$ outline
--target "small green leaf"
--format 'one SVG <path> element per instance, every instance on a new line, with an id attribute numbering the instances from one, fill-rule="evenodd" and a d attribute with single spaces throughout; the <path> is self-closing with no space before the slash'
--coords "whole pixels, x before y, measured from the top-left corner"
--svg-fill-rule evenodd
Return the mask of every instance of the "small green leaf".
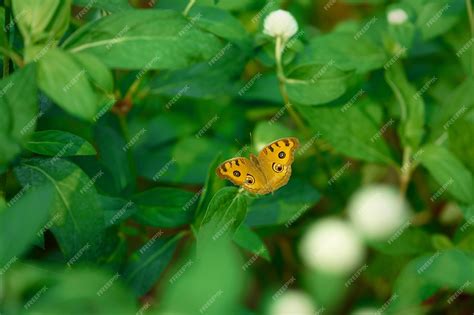
<path id="1" fill-rule="evenodd" d="M 398 63 L 395 63 L 385 71 L 385 77 L 386 80 L 396 97 L 401 109 L 401 124 L 399 132 L 404 146 L 409 146 L 416 151 L 421 142 L 425 132 L 424 130 L 425 116 L 424 102 L 422 97 L 408 81 L 404 72 L 403 66 Z"/>
<path id="2" fill-rule="evenodd" d="M 263 241 L 258 234 L 245 225 L 241 224 L 236 231 L 233 237 L 234 242 L 244 249 L 248 250 L 251 253 L 259 257 L 263 257 L 265 260 L 269 261 L 271 260 L 270 255 L 268 249 Z"/>
<path id="3" fill-rule="evenodd" d="M 286 81 L 286 87 L 290 100 L 296 103 L 304 105 L 315 105 L 327 103 L 339 97 L 345 93 L 347 89 L 347 79 L 349 78 L 350 74 L 338 69 L 336 65 L 335 67 L 333 59 L 326 64 L 315 64 L 300 66 L 294 69 L 288 74 L 288 78 Z"/>
<path id="4" fill-rule="evenodd" d="M 128 0 L 92 0 L 94 1 L 88 0 L 73 0 L 74 5 L 82 6 L 82 8 L 76 15 L 77 18 L 82 18 L 90 9 L 92 7 L 99 9 L 105 10 L 112 13 L 119 12 L 126 10 L 130 10 L 133 9 Z"/>
<path id="5" fill-rule="evenodd" d="M 60 157 L 86 155 L 95 155 L 96 151 L 92 145 L 82 138 L 73 134 L 64 131 L 54 130 L 47 130 L 45 131 L 38 131 L 33 134 L 30 139 L 25 145 L 27 149 L 35 153 L 44 155 Z"/>
<path id="6" fill-rule="evenodd" d="M 38 234 L 45 224 L 51 211 L 53 203 L 53 191 L 52 186 L 45 185 L 32 190 L 30 186 L 26 186 L 13 198 L 4 206 L 0 205 L 0 266 L 4 266 L 13 259 L 17 260 L 28 248 L 38 238 Z"/>
<path id="7" fill-rule="evenodd" d="M 160 237 L 160 235 L 156 234 L 136 252 L 131 256 L 131 260 L 125 268 L 123 273 L 125 278 L 125 282 L 132 288 L 136 296 L 141 296 L 148 292 L 153 286 L 169 263 L 175 251 L 177 244 L 184 235 L 185 234 L 181 233 L 172 238 L 162 239 L 155 239 Z"/>
<path id="8" fill-rule="evenodd" d="M 474 189 L 473 178 L 471 172 L 448 150 L 443 147 L 434 145 L 428 145 L 422 148 L 423 152 L 420 156 L 420 162 L 431 174 L 441 187 L 431 196 L 431 200 L 433 201 L 439 198 L 446 189 L 457 199 L 468 204 L 474 203 L 474 197 L 473 193 Z"/>
<path id="9" fill-rule="evenodd" d="M 37 81 L 40 88 L 53 100 L 66 111 L 75 116 L 87 120 L 92 121 L 102 104 L 98 94 L 95 91 L 88 78 L 87 71 L 92 69 L 87 69 L 77 62 L 72 54 L 63 51 L 57 48 L 51 48 L 43 57 L 39 59 Z"/>
<path id="10" fill-rule="evenodd" d="M 154 188 L 138 194 L 132 197 L 132 201 L 137 205 L 138 210 L 134 216 L 136 220 L 144 224 L 157 227 L 175 227 L 191 223 L 200 193 L 195 193 L 175 188 Z"/>

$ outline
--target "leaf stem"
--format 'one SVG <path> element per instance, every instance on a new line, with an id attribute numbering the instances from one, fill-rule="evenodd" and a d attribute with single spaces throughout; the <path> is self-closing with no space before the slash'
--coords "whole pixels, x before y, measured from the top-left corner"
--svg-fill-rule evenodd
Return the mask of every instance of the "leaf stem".
<path id="1" fill-rule="evenodd" d="M 466 4 L 469 21 L 470 25 L 471 33 L 471 39 L 474 38 L 474 15 L 471 0 L 466 0 Z M 471 48 L 471 75 L 473 75 L 474 77 L 474 48 Z"/>
<path id="2" fill-rule="evenodd" d="M 189 12 L 193 6 L 195 4 L 196 0 L 190 0 L 183 12 L 183 15 L 186 16 L 187 16 Z"/>
<path id="3" fill-rule="evenodd" d="M 285 82 L 286 84 L 286 77 L 284 73 L 282 61 L 282 57 L 283 47 L 285 46 L 285 42 L 281 36 L 276 37 L 275 52 L 275 56 L 277 75 L 279 83 L 279 89 L 284 101 L 284 105 L 292 119 L 298 128 L 306 135 L 310 134 L 307 129 L 303 121 L 297 113 L 293 108 L 291 103 L 287 92 Z"/>
<path id="4" fill-rule="evenodd" d="M 412 168 L 410 160 L 410 158 L 412 150 L 410 146 L 408 146 L 404 148 L 403 155 L 403 163 L 401 168 L 400 177 L 400 193 L 403 197 L 405 195 L 411 176 Z"/>

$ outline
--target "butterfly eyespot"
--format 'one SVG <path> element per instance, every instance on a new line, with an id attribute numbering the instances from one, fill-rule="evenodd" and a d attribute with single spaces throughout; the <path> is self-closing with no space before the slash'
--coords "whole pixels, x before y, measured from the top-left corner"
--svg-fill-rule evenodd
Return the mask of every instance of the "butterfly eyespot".
<path id="1" fill-rule="evenodd" d="M 283 171 L 284 170 L 284 166 L 278 163 L 273 163 L 272 167 L 275 172 L 279 173 Z"/>
<path id="2" fill-rule="evenodd" d="M 285 158 L 286 156 L 285 152 L 281 151 L 280 153 L 279 151 L 278 157 L 281 159 Z"/>
<path id="3" fill-rule="evenodd" d="M 248 184 L 254 184 L 255 180 L 253 176 L 251 175 L 247 175 L 246 180 L 245 178 L 245 183 Z"/>
<path id="4" fill-rule="evenodd" d="M 233 174 L 235 177 L 240 177 L 241 173 L 238 171 L 234 171 Z"/>

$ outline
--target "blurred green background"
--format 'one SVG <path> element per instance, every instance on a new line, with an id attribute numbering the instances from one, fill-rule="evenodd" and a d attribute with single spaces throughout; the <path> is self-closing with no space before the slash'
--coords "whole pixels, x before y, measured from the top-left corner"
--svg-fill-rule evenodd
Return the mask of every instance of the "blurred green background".
<path id="1" fill-rule="evenodd" d="M 474 310 L 474 145 L 474 20 L 471 0 L 280 0 L 156 0 L 144 1 L 108 0 L 0 0 L 2 79 L 0 83 L 0 314 L 214 314 L 218 315 L 413 314 L 472 314 Z M 289 183 L 272 194 L 257 196 L 238 189 L 215 175 L 215 168 L 226 159 L 254 154 L 276 139 L 293 136 L 300 140 Z M 291 12 L 299 28 L 276 52 L 276 40 L 263 30 L 265 18 L 278 8 Z"/>

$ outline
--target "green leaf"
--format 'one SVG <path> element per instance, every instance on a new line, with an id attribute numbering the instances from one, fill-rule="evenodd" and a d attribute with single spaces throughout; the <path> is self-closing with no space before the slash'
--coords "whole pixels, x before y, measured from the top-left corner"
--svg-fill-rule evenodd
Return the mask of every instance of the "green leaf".
<path id="1" fill-rule="evenodd" d="M 464 14 L 464 5 L 465 1 L 461 0 L 440 0 L 436 1 L 426 2 L 419 11 L 416 23 L 418 28 L 420 29 L 424 40 L 430 39 L 440 35 L 446 32 L 451 28 L 459 21 L 462 14 Z"/>
<path id="2" fill-rule="evenodd" d="M 194 5 L 190 11 L 189 16 L 199 16 L 195 23 L 201 28 L 219 37 L 238 44 L 241 48 L 250 47 L 251 43 L 248 34 L 243 26 L 238 19 L 228 12 L 220 8 L 198 5 Z"/>
<path id="3" fill-rule="evenodd" d="M 84 7 L 76 14 L 76 17 L 81 18 L 89 11 L 91 7 L 105 10 L 112 13 L 119 12 L 126 10 L 130 10 L 133 9 L 128 0 L 92 0 L 94 1 L 88 0 L 73 0 L 73 4 Z M 90 8 L 87 10 L 85 9 Z"/>
<path id="4" fill-rule="evenodd" d="M 162 273 L 169 263 L 175 251 L 178 241 L 183 238 L 184 234 L 180 233 L 172 238 L 162 239 L 156 239 L 155 236 L 146 243 L 136 252 L 132 256 L 130 261 L 125 268 L 124 273 L 125 280 L 128 286 L 132 288 L 136 296 L 142 296 L 150 290 L 157 281 Z"/>
<path id="5" fill-rule="evenodd" d="M 399 231 L 398 231 L 385 242 L 371 242 L 370 245 L 379 251 L 385 254 L 393 256 L 422 254 L 434 249 L 433 248 L 430 238 L 430 235 L 426 232 L 420 229 L 408 227 L 405 231 L 402 226 Z M 401 233 L 398 237 L 397 233 Z"/>
<path id="6" fill-rule="evenodd" d="M 355 38 L 355 34 L 339 31 L 341 32 L 332 32 L 328 34 L 314 37 L 311 41 L 298 61 L 298 65 L 305 65 L 318 64 L 323 65 L 328 64 L 332 64 L 343 71 L 347 71 L 356 70 L 356 72 L 361 73 L 380 68 L 384 65 L 386 58 L 384 50 L 373 43 L 369 40 L 363 37 Z"/>
<path id="7" fill-rule="evenodd" d="M 12 198 L 4 208 L 0 204 L 0 266 L 5 266 L 9 261 L 18 259 L 17 256 L 21 256 L 36 239 L 39 232 L 45 224 L 52 208 L 53 196 L 53 191 L 51 186 L 43 186 L 30 191 L 31 186 L 25 186 L 19 193 Z"/>
<path id="8" fill-rule="evenodd" d="M 474 132 L 474 108 L 470 108 L 472 109 L 466 113 L 464 117 L 457 119 L 456 122 L 451 125 L 448 130 L 449 142 L 448 146 L 449 146 L 450 151 L 454 153 L 459 160 L 469 169 L 471 173 L 474 173 L 474 147 L 472 143 Z"/>
<path id="9" fill-rule="evenodd" d="M 95 155 L 96 151 L 92 145 L 82 138 L 73 134 L 64 131 L 54 130 L 48 130 L 44 131 L 38 131 L 33 134 L 25 146 L 27 149 L 35 153 L 44 155 L 62 157 L 80 155 Z"/>
<path id="10" fill-rule="evenodd" d="M 424 103 L 421 96 L 412 85 L 408 82 L 402 65 L 398 63 L 395 63 L 385 71 L 385 79 L 395 95 L 401 109 L 401 124 L 399 132 L 404 146 L 410 146 L 412 150 L 416 150 L 420 144 L 424 135 L 424 128 L 425 116 Z"/>
<path id="11" fill-rule="evenodd" d="M 134 216 L 135 219 L 143 224 L 158 227 L 176 227 L 191 223 L 200 193 L 194 193 L 175 188 L 166 188 L 154 188 L 138 194 L 132 197 L 132 201 L 137 205 L 138 210 Z"/>
<path id="12" fill-rule="evenodd" d="M 31 288 L 35 294 L 38 293 L 39 298 L 29 306 L 28 311 L 32 313 L 57 315 L 66 314 L 83 314 L 90 313 L 92 309 L 95 314 L 118 314 L 123 313 L 132 314 L 136 312 L 135 301 L 131 293 L 122 284 L 122 275 L 118 273 L 112 274 L 106 273 L 102 270 L 86 269 L 75 269 L 62 272 L 59 270 L 46 270 L 35 267 L 45 274 L 49 277 L 35 283 L 36 287 Z M 32 301 L 28 299 L 25 303 Z M 54 277 L 50 276 L 52 274 L 56 275 Z"/>
<path id="13" fill-rule="evenodd" d="M 63 51 L 57 48 L 52 48 L 38 61 L 38 68 L 37 81 L 40 88 L 63 109 L 74 116 L 87 120 L 92 121 L 101 106 L 101 100 L 99 96 L 95 91 L 88 78 L 87 72 L 92 70 L 85 67 L 78 62 L 72 54 Z"/>
<path id="14" fill-rule="evenodd" d="M 30 135 L 35 130 L 36 122 L 38 118 L 37 91 L 35 80 L 35 66 L 27 66 L 15 72 L 16 73 L 0 81 L 0 89 L 2 96 L 0 99 L 0 167 L 7 163 L 20 153 L 22 145 L 26 142 Z"/>
<path id="15" fill-rule="evenodd" d="M 431 200 L 433 201 L 439 198 L 446 189 L 457 199 L 468 204 L 474 203 L 474 196 L 472 192 L 474 190 L 472 174 L 450 151 L 440 146 L 432 145 L 428 145 L 422 148 L 422 153 L 419 158 L 422 165 L 426 168 L 441 187 L 431 196 Z"/>
<path id="16" fill-rule="evenodd" d="M 345 93 L 347 89 L 347 80 L 350 75 L 334 66 L 334 62 L 333 60 L 325 64 L 317 64 L 305 65 L 297 67 L 290 72 L 286 81 L 286 87 L 290 100 L 296 103 L 304 105 L 315 105 L 327 103 L 339 97 Z"/>
<path id="17" fill-rule="evenodd" d="M 34 187 L 46 184 L 53 185 L 55 192 L 53 209 L 51 214 L 54 224 L 51 229 L 67 261 L 77 254 L 82 253 L 79 261 L 85 261 L 103 254 L 101 246 L 104 238 L 104 231 L 105 227 L 103 210 L 100 206 L 94 186 L 95 181 L 91 179 L 76 165 L 66 160 L 60 159 L 43 159 L 36 158 L 23 161 L 15 170 L 16 176 L 23 186 L 30 185 Z"/>
<path id="18" fill-rule="evenodd" d="M 45 43 L 49 40 L 58 39 L 65 33 L 69 25 L 71 5 L 71 0 L 45 0 L 40 2 L 33 0 L 12 0 L 13 12 L 20 31 L 24 39 L 27 46 L 41 42 Z"/>
<path id="19" fill-rule="evenodd" d="M 354 101 L 351 100 L 342 107 L 327 106 L 315 107 L 307 107 L 301 106 L 297 109 L 309 123 L 315 133 L 320 132 L 321 138 L 326 140 L 338 151 L 348 156 L 371 162 L 381 162 L 389 164 L 393 164 L 393 159 L 388 146 L 383 140 L 381 130 L 389 128 L 393 122 L 392 118 L 383 123 L 380 113 L 380 107 L 376 104 L 369 100 L 365 99 L 358 100 L 359 91 L 353 96 Z"/>
<path id="20" fill-rule="evenodd" d="M 397 280 L 393 290 L 393 295 L 397 294 L 397 298 L 392 300 L 394 301 L 388 305 L 387 313 L 393 313 L 397 314 L 420 306 L 420 304 L 431 296 L 437 291 L 442 288 L 450 289 L 453 293 L 463 287 L 468 292 L 474 292 L 472 285 L 465 287 L 467 281 L 473 282 L 474 278 L 474 260 L 472 256 L 458 250 L 454 250 L 440 251 L 417 258 L 410 262 L 401 272 Z"/>
<path id="21" fill-rule="evenodd" d="M 270 255 L 268 249 L 263 241 L 256 232 L 255 232 L 248 227 L 242 223 L 236 231 L 233 237 L 234 242 L 244 249 L 248 250 L 251 253 L 259 257 L 263 257 L 265 260 L 269 261 L 271 260 Z"/>
<path id="22" fill-rule="evenodd" d="M 255 147 L 258 151 L 268 144 L 278 139 L 286 137 L 295 136 L 295 132 L 282 124 L 272 120 L 269 121 L 259 122 L 255 128 L 253 134 L 253 142 Z M 283 106 L 280 111 L 286 110 Z M 274 115 L 278 115 L 278 113 Z M 275 118 L 278 116 L 274 116 Z"/>
<path id="23" fill-rule="evenodd" d="M 199 238 L 207 240 L 208 238 L 217 239 L 224 235 L 228 234 L 233 235 L 245 218 L 247 214 L 247 203 L 245 198 L 237 187 L 226 187 L 219 190 L 212 198 L 202 218 L 198 223 L 199 233 Z"/>
<path id="24" fill-rule="evenodd" d="M 131 10 L 110 15 L 88 24 L 78 30 L 64 43 L 64 47 L 72 52 L 87 52 L 95 55 L 108 66 L 112 68 L 129 69 L 175 69 L 184 67 L 196 62 L 206 60 L 215 55 L 222 47 L 222 43 L 213 35 L 202 31 L 195 27 L 199 16 L 193 16 L 188 19 L 184 18 L 181 13 L 164 10 Z"/>
<path id="25" fill-rule="evenodd" d="M 222 154 L 218 154 L 210 165 L 205 183 L 200 196 L 197 208 L 195 212 L 195 218 L 200 219 L 205 212 L 212 198 L 221 188 L 225 187 L 225 181 L 219 179 L 216 173 L 216 169 L 222 161 Z"/>
<path id="26" fill-rule="evenodd" d="M 272 194 L 249 200 L 249 206 L 248 215 L 245 223 L 250 226 L 278 225 L 288 223 L 296 219 L 312 206 L 317 203 L 320 198 L 320 193 L 309 184 L 293 177 L 289 183 Z"/>
<path id="27" fill-rule="evenodd" d="M 138 210 L 135 203 L 133 201 L 115 197 L 111 197 L 102 195 L 99 195 L 100 204 L 104 211 L 105 224 L 108 226 L 117 225 L 124 221 L 133 215 Z"/>
<path id="28" fill-rule="evenodd" d="M 195 314 L 200 313 L 210 315 L 235 314 L 239 314 L 237 310 L 241 307 L 241 299 L 244 287 L 244 280 L 246 276 L 242 268 L 243 263 L 234 246 L 227 240 L 224 238 L 208 243 L 206 248 L 199 252 L 197 256 L 192 255 L 187 257 L 179 263 L 170 278 L 164 291 L 162 302 L 159 306 L 160 313 L 167 314 Z M 183 297 L 186 297 L 186 302 L 183 304 Z M 199 290 L 195 285 L 199 283 Z"/>

